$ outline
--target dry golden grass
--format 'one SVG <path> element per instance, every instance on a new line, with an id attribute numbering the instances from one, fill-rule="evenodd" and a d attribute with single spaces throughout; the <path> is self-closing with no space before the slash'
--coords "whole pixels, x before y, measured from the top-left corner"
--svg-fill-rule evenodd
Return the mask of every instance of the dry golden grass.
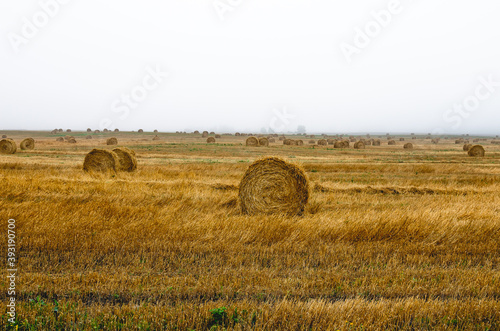
<path id="1" fill-rule="evenodd" d="M 9 218 L 17 219 L 19 265 L 18 302 L 19 329 L 64 329 L 203 330 L 211 328 L 245 330 L 498 330 L 500 326 L 500 182 L 500 146 L 485 143 L 486 157 L 472 159 L 451 139 L 434 146 L 431 141 L 413 140 L 416 149 L 406 152 L 399 146 L 368 146 L 363 150 L 272 144 L 268 149 L 245 147 L 245 137 L 228 137 L 224 144 L 208 145 L 200 135 L 168 135 L 156 144 L 151 141 L 152 134 L 113 133 L 123 145 L 136 151 L 138 167 L 134 173 L 120 172 L 113 177 L 86 174 L 81 168 L 85 154 L 96 147 L 105 148 L 106 133 L 87 140 L 73 132 L 78 144 L 60 144 L 50 134 L 30 133 L 37 141 L 37 149 L 0 157 L 0 224 L 5 230 Z M 303 167 L 310 181 L 310 199 L 303 216 L 243 215 L 237 203 L 238 185 L 249 165 L 263 154 L 284 158 Z M 6 282 L 2 281 L 1 298 L 6 301 Z M 7 328 L 6 314 L 2 312 L 1 329 Z M 16 142 L 22 137 L 9 133 Z"/>

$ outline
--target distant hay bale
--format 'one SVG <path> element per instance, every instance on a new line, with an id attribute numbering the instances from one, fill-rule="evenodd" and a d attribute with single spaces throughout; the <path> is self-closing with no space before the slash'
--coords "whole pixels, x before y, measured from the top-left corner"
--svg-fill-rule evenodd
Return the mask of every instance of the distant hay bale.
<path id="1" fill-rule="evenodd" d="M 95 130 L 94 133 L 98 134 L 99 132 L 100 134 L 100 130 Z"/>
<path id="2" fill-rule="evenodd" d="M 119 158 L 115 151 L 110 151 L 102 149 L 94 149 L 85 156 L 83 167 L 83 170 L 87 172 L 116 172 L 120 165 Z"/>
<path id="3" fill-rule="evenodd" d="M 86 138 L 88 140 L 92 139 L 92 136 L 91 135 L 87 135 Z"/>
<path id="4" fill-rule="evenodd" d="M 464 144 L 463 146 L 463 150 L 465 151 L 469 151 L 472 146 L 471 144 Z"/>
<path id="5" fill-rule="evenodd" d="M 440 143 L 439 142 L 439 138 L 435 138 L 431 140 L 431 143 L 436 144 Z"/>
<path id="6" fill-rule="evenodd" d="M 372 143 L 373 146 L 381 146 L 381 140 L 379 139 L 374 139 Z"/>
<path id="7" fill-rule="evenodd" d="M 350 142 L 355 143 L 356 142 L 356 138 L 350 138 Z"/>
<path id="8" fill-rule="evenodd" d="M 259 141 L 256 137 L 252 136 L 246 139 L 246 146 L 259 146 Z"/>
<path id="9" fill-rule="evenodd" d="M 281 159 L 272 157 L 268 157 L 255 161 L 247 170 L 239 186 L 239 195 L 240 205 L 243 213 L 252 215 L 259 214 L 277 214 L 298 215 L 302 214 L 309 198 L 309 184 L 304 172 L 302 169 Z"/>
<path id="10" fill-rule="evenodd" d="M 262 137 L 258 139 L 260 147 L 261 146 L 265 146 L 265 147 L 269 146 L 269 142 L 268 138 L 264 137 Z"/>
<path id="11" fill-rule="evenodd" d="M 400 138 L 399 141 L 405 141 L 405 138 Z"/>
<path id="12" fill-rule="evenodd" d="M 365 149 L 365 144 L 361 141 L 359 141 L 355 143 L 354 146 L 355 149 Z"/>
<path id="13" fill-rule="evenodd" d="M 17 148 L 16 144 L 13 140 L 8 138 L 3 138 L 5 139 L 0 140 L 0 154 L 15 154 L 17 150 Z"/>
<path id="14" fill-rule="evenodd" d="M 220 139 L 221 137 L 221 135 L 220 134 L 216 134 L 215 137 L 216 139 Z"/>
<path id="15" fill-rule="evenodd" d="M 317 144 L 323 146 L 327 145 L 327 141 L 325 139 L 321 139 L 319 140 L 318 140 Z"/>
<path id="16" fill-rule="evenodd" d="M 125 147 L 120 147 L 122 148 L 117 148 L 113 149 L 113 152 L 117 154 L 118 160 L 118 169 L 122 171 L 132 172 L 133 171 L 137 169 L 137 162 L 135 154 L 135 152 Z"/>
<path id="17" fill-rule="evenodd" d="M 485 153 L 485 152 L 484 148 L 480 145 L 473 145 L 468 151 L 468 155 L 472 157 L 484 157 Z"/>
<path id="18" fill-rule="evenodd" d="M 299 140 L 301 139 L 293 141 L 295 142 L 295 145 L 299 146 L 303 146 L 304 144 L 303 140 Z"/>
<path id="19" fill-rule="evenodd" d="M 192 133 L 195 134 L 199 134 L 201 133 L 197 130 L 196 130 Z"/>
<path id="20" fill-rule="evenodd" d="M 412 140 L 416 140 L 418 138 L 414 136 L 413 135 Z"/>
<path id="21" fill-rule="evenodd" d="M 283 141 L 283 145 L 294 145 L 294 144 L 293 140 L 289 139 L 284 139 Z"/>
<path id="22" fill-rule="evenodd" d="M 157 133 L 158 133 L 158 130 L 156 129 L 152 132 Z"/>
<path id="23" fill-rule="evenodd" d="M 279 139 L 279 141 L 284 141 L 286 138 L 282 136 L 280 136 Z"/>
<path id="24" fill-rule="evenodd" d="M 455 144 L 460 144 L 464 143 L 464 139 L 460 139 L 462 138 L 455 140 Z"/>
<path id="25" fill-rule="evenodd" d="M 334 148 L 349 148 L 350 144 L 350 142 L 346 140 L 337 140 L 334 145 Z"/>
<path id="26" fill-rule="evenodd" d="M 71 139 L 76 139 L 72 136 L 67 135 L 63 138 L 67 141 L 69 141 Z"/>
<path id="27" fill-rule="evenodd" d="M 117 133 L 120 131 L 117 127 L 115 130 L 114 128 L 114 132 Z"/>
<path id="28" fill-rule="evenodd" d="M 71 129 L 67 129 L 67 130 L 65 131 L 69 133 L 73 131 Z"/>
<path id="29" fill-rule="evenodd" d="M 89 128 L 85 131 L 90 132 L 92 132 L 92 130 L 93 129 Z"/>
<path id="30" fill-rule="evenodd" d="M 153 141 L 157 141 L 161 139 L 160 138 L 158 135 L 155 135 L 152 139 Z"/>
<path id="31" fill-rule="evenodd" d="M 335 141 L 334 139 L 327 139 L 327 144 L 330 145 L 334 145 Z"/>
<path id="32" fill-rule="evenodd" d="M 238 131 L 237 133 L 236 131 L 235 136 L 241 136 L 241 135 Z"/>
<path id="33" fill-rule="evenodd" d="M 32 138 L 27 138 L 21 141 L 20 146 L 21 150 L 33 150 L 35 147 L 35 140 Z"/>
<path id="34" fill-rule="evenodd" d="M 112 138 L 108 138 L 106 141 L 106 144 L 109 145 L 117 145 L 118 143 L 118 142 L 117 138 L 114 137 L 110 137 Z"/>
<path id="35" fill-rule="evenodd" d="M 77 143 L 76 139 L 72 137 L 68 139 L 67 142 L 70 143 Z"/>
<path id="36" fill-rule="evenodd" d="M 269 143 L 275 143 L 276 141 L 274 137 L 270 137 L 272 138 L 268 138 Z"/>
<path id="37" fill-rule="evenodd" d="M 143 129 L 139 129 L 138 132 L 139 133 L 143 133 L 144 132 Z"/>
<path id="38" fill-rule="evenodd" d="M 372 144 L 372 139 L 371 139 L 364 141 L 365 146 L 373 145 Z"/>
<path id="39" fill-rule="evenodd" d="M 55 139 L 57 140 L 55 141 L 60 142 L 64 142 L 64 138 L 63 137 L 59 137 Z"/>
<path id="40" fill-rule="evenodd" d="M 103 130 L 104 133 L 108 133 L 110 131 L 106 128 L 104 129 Z"/>
<path id="41" fill-rule="evenodd" d="M 212 135 L 215 135 L 215 132 L 211 132 L 208 134 Z"/>
<path id="42" fill-rule="evenodd" d="M 411 143 L 407 143 L 405 144 L 404 144 L 403 148 L 405 149 L 409 149 L 409 150 L 413 149 L 413 144 Z"/>
<path id="43" fill-rule="evenodd" d="M 388 143 L 388 145 L 396 145 L 396 144 L 395 140 L 389 140 Z"/>
<path id="44" fill-rule="evenodd" d="M 207 138 L 209 134 L 208 131 L 203 131 L 202 136 L 202 138 Z"/>
<path id="45" fill-rule="evenodd" d="M 314 140 L 310 140 L 307 142 L 311 145 L 315 145 L 316 143 L 316 141 Z"/>
<path id="46" fill-rule="evenodd" d="M 215 143 L 216 141 L 214 137 L 208 137 L 206 141 L 208 143 Z"/>

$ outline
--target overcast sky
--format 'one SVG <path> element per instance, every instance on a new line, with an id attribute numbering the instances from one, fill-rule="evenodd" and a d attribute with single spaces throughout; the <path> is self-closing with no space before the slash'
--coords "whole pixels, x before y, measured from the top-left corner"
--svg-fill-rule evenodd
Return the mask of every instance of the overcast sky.
<path id="1" fill-rule="evenodd" d="M 500 2 L 496 0 L 409 0 L 393 1 L 358 0 L 352 1 L 304 0 L 108 0 L 0 0 L 0 129 L 95 129 L 110 128 L 170 131 L 185 130 L 236 131 L 295 131 L 298 125 L 304 125 L 308 132 L 412 132 L 500 134 Z"/>

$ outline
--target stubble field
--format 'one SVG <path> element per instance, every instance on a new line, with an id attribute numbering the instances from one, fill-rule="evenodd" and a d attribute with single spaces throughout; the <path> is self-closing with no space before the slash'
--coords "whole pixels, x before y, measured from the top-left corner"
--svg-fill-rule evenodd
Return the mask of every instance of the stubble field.
<path id="1" fill-rule="evenodd" d="M 245 147 L 245 137 L 223 136 L 214 144 L 206 144 L 199 134 L 158 134 L 162 140 L 152 141 L 153 134 L 126 133 L 94 135 L 94 139 L 84 140 L 85 133 L 72 133 L 78 143 L 55 142 L 56 135 L 40 132 L 9 132 L 17 143 L 30 135 L 37 141 L 35 150 L 0 156 L 0 223 L 5 235 L 8 219 L 16 219 L 18 242 L 17 324 L 19 330 L 102 330 L 204 330 L 208 329 L 267 330 L 500 330 L 500 146 L 485 142 L 486 158 L 471 158 L 451 138 L 434 145 L 427 139 L 412 140 L 416 149 L 407 152 L 398 141 L 396 146 L 367 146 L 366 150 L 338 149 L 327 146 L 299 146 L 284 146 L 279 140 L 268 147 Z M 237 203 L 238 184 L 249 165 L 260 156 L 277 156 L 303 167 L 310 181 L 310 201 L 303 216 L 289 217 L 274 215 L 250 216 L 242 214 Z M 131 173 L 120 172 L 113 176 L 88 174 L 82 171 L 83 156 L 95 147 L 109 149 L 104 138 L 116 136 L 119 144 L 137 151 L 138 171 Z M 7 278 L 2 276 L 2 302 L 7 302 Z M 1 328 L 13 328 L 2 311 Z M 6 252 L 6 234 L 1 244 Z"/>

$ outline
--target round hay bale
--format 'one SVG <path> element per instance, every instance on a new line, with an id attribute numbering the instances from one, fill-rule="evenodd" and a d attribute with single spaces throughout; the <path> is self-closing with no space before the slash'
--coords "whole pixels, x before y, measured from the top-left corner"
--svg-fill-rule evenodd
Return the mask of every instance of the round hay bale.
<path id="1" fill-rule="evenodd" d="M 268 138 L 264 137 L 262 137 L 258 139 L 260 147 L 261 146 L 265 146 L 265 147 L 269 146 L 269 142 Z"/>
<path id="2" fill-rule="evenodd" d="M 409 150 L 413 149 L 413 144 L 411 143 L 407 143 L 403 145 L 404 149 L 411 149 Z"/>
<path id="3" fill-rule="evenodd" d="M 202 138 L 207 138 L 209 134 L 208 131 L 203 131 L 202 136 Z"/>
<path id="4" fill-rule="evenodd" d="M 484 148 L 480 145 L 473 145 L 468 151 L 468 155 L 472 157 L 484 157 L 485 153 L 485 152 Z"/>
<path id="5" fill-rule="evenodd" d="M 67 141 L 69 141 L 71 139 L 76 139 L 72 136 L 67 135 L 63 138 Z"/>
<path id="6" fill-rule="evenodd" d="M 152 132 L 157 133 L 158 133 L 158 130 L 156 129 Z"/>
<path id="7" fill-rule="evenodd" d="M 64 138 L 63 137 L 59 137 L 55 139 L 57 140 L 55 141 L 60 142 L 64 142 Z"/>
<path id="8" fill-rule="evenodd" d="M 337 140 L 334 145 L 334 148 L 349 148 L 350 142 L 346 140 Z"/>
<path id="9" fill-rule="evenodd" d="M 241 136 L 241 135 L 238 131 L 237 133 L 236 131 L 235 136 Z"/>
<path id="10" fill-rule="evenodd" d="M 208 137 L 206 141 L 208 143 L 215 143 L 216 141 L 214 137 Z"/>
<path id="11" fill-rule="evenodd" d="M 192 133 L 195 134 L 199 134 L 201 133 L 197 130 L 196 130 Z"/>
<path id="12" fill-rule="evenodd" d="M 366 146 L 372 145 L 372 139 L 368 139 L 370 140 L 367 140 L 363 142 L 365 145 Z"/>
<path id="13" fill-rule="evenodd" d="M 380 139 L 374 139 L 372 143 L 373 146 L 381 146 L 381 142 Z"/>
<path id="14" fill-rule="evenodd" d="M 252 136 L 246 139 L 246 146 L 259 146 L 259 141 L 256 137 Z"/>
<path id="15" fill-rule="evenodd" d="M 100 130 L 95 130 L 94 133 L 98 134 L 99 132 L 100 134 Z"/>
<path id="16" fill-rule="evenodd" d="M 291 139 L 284 139 L 283 141 L 283 145 L 294 145 L 294 141 Z"/>
<path id="17" fill-rule="evenodd" d="M 118 142 L 117 138 L 114 137 L 110 137 L 112 138 L 108 138 L 106 141 L 106 144 L 109 145 L 117 145 L 118 143 Z"/>
<path id="18" fill-rule="evenodd" d="M 357 139 L 353 138 L 348 139 L 350 140 L 350 142 L 354 143 L 357 141 L 355 140 Z"/>
<path id="19" fill-rule="evenodd" d="M 282 136 L 280 138 L 279 136 L 279 141 L 284 141 L 286 138 Z"/>
<path id="20" fill-rule="evenodd" d="M 85 131 L 90 132 L 92 132 L 92 130 L 93 129 L 89 128 Z"/>
<path id="21" fill-rule="evenodd" d="M 311 145 L 315 145 L 316 143 L 316 141 L 314 140 L 309 140 L 308 144 L 309 143 Z"/>
<path id="22" fill-rule="evenodd" d="M 396 145 L 396 144 L 395 140 L 389 140 L 388 143 L 388 145 Z"/>
<path id="23" fill-rule="evenodd" d="M 0 140 L 0 154 L 15 154 L 17 150 L 17 148 L 16 144 L 13 140 L 8 138 L 3 138 L 5 139 Z"/>
<path id="24" fill-rule="evenodd" d="M 272 138 L 268 138 L 269 143 L 275 143 L 275 141 L 276 141 L 274 137 L 270 137 Z"/>
<path id="25" fill-rule="evenodd" d="M 296 166 L 278 158 L 272 157 L 268 157 L 256 161 L 248 168 L 239 186 L 239 198 L 242 212 L 250 215 L 261 214 L 277 214 L 298 215 L 302 214 L 309 198 L 309 186 L 307 178 L 303 170 Z"/>
<path id="26" fill-rule="evenodd" d="M 92 136 L 91 135 L 87 135 L 86 138 L 88 140 L 92 139 Z"/>
<path id="27" fill-rule="evenodd" d="M 113 149 L 113 152 L 117 155 L 119 163 L 118 169 L 122 171 L 132 172 L 133 171 L 137 169 L 137 162 L 135 154 L 135 152 L 125 147 L 120 147 L 122 148 L 117 148 Z"/>
<path id="28" fill-rule="evenodd" d="M 323 146 L 327 145 L 327 141 L 324 139 L 319 139 L 317 144 Z"/>
<path id="29" fill-rule="evenodd" d="M 335 141 L 334 139 L 327 139 L 327 144 L 330 145 L 334 145 Z"/>
<path id="30" fill-rule="evenodd" d="M 405 138 L 400 138 L 399 141 L 405 141 Z"/>
<path id="31" fill-rule="evenodd" d="M 67 130 L 65 131 L 69 133 L 73 131 L 71 129 L 67 129 Z"/>
<path id="32" fill-rule="evenodd" d="M 104 129 L 103 130 L 104 133 L 108 133 L 110 131 L 106 128 Z"/>
<path id="33" fill-rule="evenodd" d="M 221 137 L 221 135 L 220 134 L 216 134 L 215 137 L 216 139 L 220 139 Z"/>
<path id="34" fill-rule="evenodd" d="M 76 143 L 77 142 L 75 138 L 72 137 L 68 139 L 67 142 L 70 143 Z"/>
<path id="35" fill-rule="evenodd" d="M 110 151 L 102 149 L 94 149 L 85 156 L 83 167 L 83 170 L 87 172 L 116 172 L 120 165 L 119 157 L 114 151 Z"/>
<path id="36" fill-rule="evenodd" d="M 160 138 L 158 135 L 155 135 L 152 139 L 153 141 L 157 141 L 161 139 Z"/>
<path id="37" fill-rule="evenodd" d="M 139 129 L 138 132 L 139 133 L 143 133 L 144 132 L 143 129 Z"/>
<path id="38" fill-rule="evenodd" d="M 360 141 L 359 141 L 355 143 L 354 146 L 355 149 L 365 149 L 365 145 L 364 142 Z"/>
<path id="39" fill-rule="evenodd" d="M 33 150 L 35 147 L 35 140 L 32 138 L 27 138 L 21 141 L 20 146 L 21 150 Z"/>
<path id="40" fill-rule="evenodd" d="M 299 146 L 303 146 L 304 144 L 303 140 L 295 140 L 294 143 L 295 141 L 295 145 Z"/>
<path id="41" fill-rule="evenodd" d="M 118 133 L 120 131 L 117 127 L 115 130 L 114 128 L 114 132 Z"/>
<path id="42" fill-rule="evenodd" d="M 473 146 L 470 144 L 464 144 L 463 146 L 463 150 L 465 151 L 469 151 L 469 149 Z"/>

